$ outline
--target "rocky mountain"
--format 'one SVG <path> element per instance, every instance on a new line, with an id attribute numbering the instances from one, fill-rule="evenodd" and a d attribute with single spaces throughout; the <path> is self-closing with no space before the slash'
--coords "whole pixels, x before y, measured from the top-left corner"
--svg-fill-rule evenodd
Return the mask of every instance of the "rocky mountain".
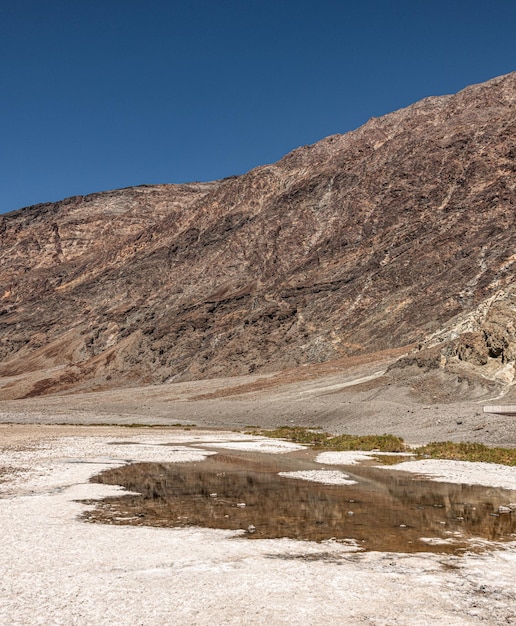
<path id="1" fill-rule="evenodd" d="M 93 389 L 271 371 L 412 344 L 420 350 L 398 364 L 398 370 L 444 368 L 463 363 L 511 378 L 516 354 L 514 281 L 516 254 L 516 72 L 447 96 L 427 98 L 403 110 L 369 121 L 358 130 L 294 150 L 278 162 L 237 177 L 206 183 L 136 187 L 38 205 L 0 216 L 0 397 L 18 397 L 71 389 Z"/>

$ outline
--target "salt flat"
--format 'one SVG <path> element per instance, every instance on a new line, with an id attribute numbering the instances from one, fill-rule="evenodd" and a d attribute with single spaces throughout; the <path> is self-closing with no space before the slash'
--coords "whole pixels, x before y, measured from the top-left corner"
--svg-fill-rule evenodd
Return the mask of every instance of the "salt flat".
<path id="1" fill-rule="evenodd" d="M 130 460 L 180 462 L 194 460 L 200 463 L 211 452 L 204 445 L 214 442 L 221 446 L 226 441 L 255 444 L 256 439 L 241 434 L 201 431 L 102 428 L 11 426 L 1 426 L 2 436 L 0 498 L 0 624 L 128 624 L 375 624 L 507 624 L 516 622 L 516 542 L 501 544 L 490 550 L 461 556 L 420 553 L 416 555 L 357 551 L 354 546 L 330 541 L 319 543 L 286 539 L 245 541 L 236 532 L 193 528 L 176 529 L 87 524 L 77 518 L 88 506 L 76 501 L 99 498 L 121 491 L 117 487 L 88 483 L 89 478 L 101 470 Z"/>

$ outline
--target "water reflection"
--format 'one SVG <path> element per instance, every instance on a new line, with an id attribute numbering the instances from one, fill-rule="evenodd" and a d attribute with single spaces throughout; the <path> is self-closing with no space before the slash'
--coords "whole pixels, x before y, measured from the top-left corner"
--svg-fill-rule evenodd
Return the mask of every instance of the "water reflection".
<path id="1" fill-rule="evenodd" d="M 421 551 L 450 552 L 465 547 L 471 537 L 500 541 L 516 538 L 516 513 L 498 513 L 500 507 L 516 499 L 516 493 L 500 489 L 425 481 L 397 472 L 365 466 L 330 468 L 342 470 L 358 483 L 351 485 L 327 485 L 279 476 L 277 472 L 322 469 L 321 465 L 314 462 L 311 450 L 292 455 L 236 454 L 217 454 L 200 463 L 139 463 L 105 471 L 92 480 L 104 483 L 121 485 L 140 494 L 105 499 L 84 515 L 89 520 L 111 523 L 177 527 L 188 526 L 243 530 L 248 538 L 273 538 L 284 537 L 319 541 L 327 539 L 354 540 L 365 550 L 413 552 Z"/>

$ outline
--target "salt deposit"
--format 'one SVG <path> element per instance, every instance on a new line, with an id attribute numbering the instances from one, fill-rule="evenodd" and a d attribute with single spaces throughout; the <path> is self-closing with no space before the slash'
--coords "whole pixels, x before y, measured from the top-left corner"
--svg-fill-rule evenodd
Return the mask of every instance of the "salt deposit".
<path id="1" fill-rule="evenodd" d="M 349 479 L 349 476 L 339 471 L 315 470 L 308 470 L 302 471 L 279 472 L 279 475 L 290 478 L 322 483 L 323 484 L 334 484 L 347 485 L 356 484 L 356 481 Z"/>
<path id="2" fill-rule="evenodd" d="M 186 433 L 165 432 L 147 438 L 143 435 L 126 442 L 103 436 L 37 438 L 9 448 L 9 436 L 4 437 L 0 458 L 2 494 L 0 498 L 0 624 L 13 625 L 51 624 L 153 626 L 175 623 L 185 625 L 231 624 L 309 624 L 348 623 L 423 625 L 509 624 L 516 620 L 516 543 L 500 545 L 493 550 L 456 556 L 428 554 L 359 553 L 353 545 L 331 541 L 319 543 L 284 539 L 247 541 L 238 538 L 239 532 L 192 528 L 175 529 L 87 524 L 78 518 L 88 505 L 78 502 L 121 492 L 117 487 L 88 483 L 90 477 L 102 469 L 131 460 L 181 462 L 192 459 L 201 464 L 208 452 L 199 446 L 217 438 L 196 434 L 194 443 Z M 194 447 L 182 448 L 190 440 Z"/>

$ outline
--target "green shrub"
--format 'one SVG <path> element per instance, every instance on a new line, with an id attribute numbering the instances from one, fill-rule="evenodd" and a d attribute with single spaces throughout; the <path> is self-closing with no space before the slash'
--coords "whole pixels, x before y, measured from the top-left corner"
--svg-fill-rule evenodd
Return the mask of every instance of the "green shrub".
<path id="1" fill-rule="evenodd" d="M 283 426 L 273 430 L 254 429 L 249 434 L 285 439 L 296 443 L 313 446 L 318 449 L 341 451 L 368 451 L 408 453 L 419 458 L 428 458 L 450 460 L 458 460 L 494 463 L 512 466 L 516 466 L 516 449 L 494 448 L 478 443 L 435 442 L 413 449 L 409 448 L 404 442 L 402 438 L 390 434 L 357 436 L 348 434 L 333 436 L 325 432 L 317 432 L 309 428 Z"/>
<path id="2" fill-rule="evenodd" d="M 424 457 L 437 459 L 458 460 L 477 462 L 497 463 L 512 466 L 516 465 L 516 449 L 492 448 L 480 443 L 457 443 L 456 442 L 433 442 L 418 448 L 414 452 L 419 458 Z"/>
<path id="3" fill-rule="evenodd" d="M 293 442 L 331 450 L 340 451 L 352 450 L 357 451 L 367 451 L 376 450 L 384 452 L 401 452 L 407 450 L 402 438 L 390 434 L 380 435 L 367 435 L 361 436 L 349 435 L 345 435 L 332 436 L 328 433 L 322 432 L 318 432 L 302 427 L 293 427 L 283 426 L 273 430 L 254 430 L 251 434 L 260 435 L 275 438 L 282 438 Z"/>

